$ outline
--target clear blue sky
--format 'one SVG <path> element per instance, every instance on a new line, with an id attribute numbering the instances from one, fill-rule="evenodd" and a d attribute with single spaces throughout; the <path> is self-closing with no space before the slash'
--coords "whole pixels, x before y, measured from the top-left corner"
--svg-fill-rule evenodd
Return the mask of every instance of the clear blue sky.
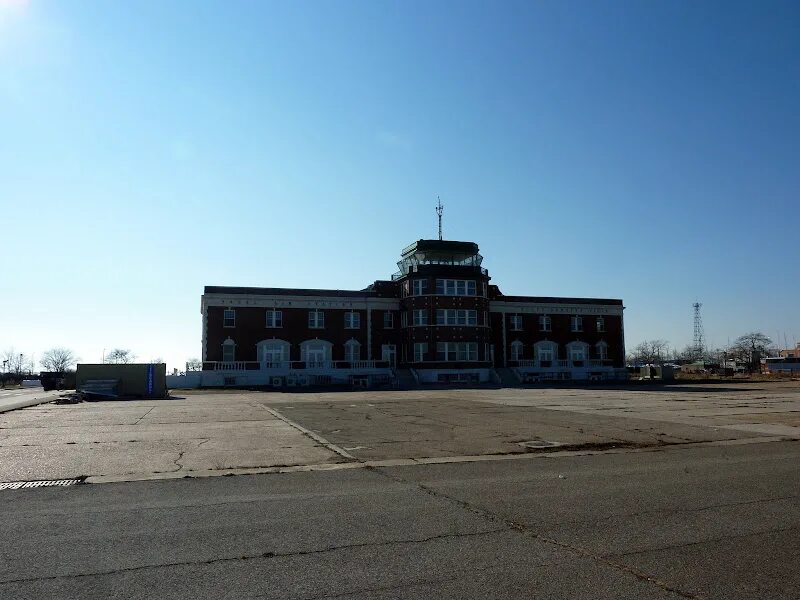
<path id="1" fill-rule="evenodd" d="M 164 357 L 171 368 L 200 353 L 200 297 L 204 285 L 359 288 L 393 273 L 400 249 L 415 239 L 436 236 L 435 195 L 445 203 L 445 238 L 478 241 L 494 282 L 506 293 L 624 298 L 628 344 L 661 337 L 680 347 L 692 340 L 692 301 L 702 300 L 707 337 L 714 346 L 749 330 L 800 339 L 800 205 L 800 5 L 796 2 L 375 2 L 50 2 L 0 0 L 0 347 L 38 354 L 54 344 L 72 347 L 84 361 L 99 361 L 104 348 L 129 347 L 142 359 Z"/>

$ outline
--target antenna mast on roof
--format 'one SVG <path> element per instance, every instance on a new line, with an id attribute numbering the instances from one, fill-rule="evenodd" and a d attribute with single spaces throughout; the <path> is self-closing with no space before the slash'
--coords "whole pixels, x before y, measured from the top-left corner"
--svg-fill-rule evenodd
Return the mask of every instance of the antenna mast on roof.
<path id="1" fill-rule="evenodd" d="M 441 240 L 443 239 L 442 234 L 442 224 L 443 206 L 438 195 L 437 197 L 438 203 L 436 207 L 436 212 L 438 216 L 438 239 Z"/>

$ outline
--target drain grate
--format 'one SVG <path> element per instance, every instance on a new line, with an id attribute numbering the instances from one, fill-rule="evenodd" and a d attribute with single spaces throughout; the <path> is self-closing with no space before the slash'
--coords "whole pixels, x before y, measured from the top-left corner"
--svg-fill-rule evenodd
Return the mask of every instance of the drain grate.
<path id="1" fill-rule="evenodd" d="M 32 481 L 0 482 L 0 490 L 9 490 L 26 489 L 44 487 L 52 487 L 56 486 L 61 487 L 69 486 L 79 484 L 83 482 L 83 478 L 78 478 L 76 479 L 46 480 Z"/>

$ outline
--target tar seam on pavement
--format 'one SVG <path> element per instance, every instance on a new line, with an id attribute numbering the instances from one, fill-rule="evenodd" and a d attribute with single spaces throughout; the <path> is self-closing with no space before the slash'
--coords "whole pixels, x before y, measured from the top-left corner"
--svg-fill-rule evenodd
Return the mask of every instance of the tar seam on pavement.
<path id="1" fill-rule="evenodd" d="M 705 597 L 685 591 L 669 583 L 647 574 L 636 568 L 614 560 L 581 547 L 538 534 L 526 525 L 501 516 L 486 509 L 435 490 L 423 484 L 407 480 L 378 468 L 366 467 L 371 471 L 381 476 L 400 484 L 414 487 L 433 497 L 445 500 L 482 517 L 494 523 L 502 523 L 510 530 L 516 531 L 545 543 L 551 544 L 608 566 L 614 569 L 631 575 L 640 580 L 652 583 L 665 591 L 673 593 L 690 600 L 706 600 Z"/>

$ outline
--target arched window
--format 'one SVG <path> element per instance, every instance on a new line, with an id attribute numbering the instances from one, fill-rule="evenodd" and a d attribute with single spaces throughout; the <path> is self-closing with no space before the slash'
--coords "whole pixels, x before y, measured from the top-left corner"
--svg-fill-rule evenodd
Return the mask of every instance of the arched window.
<path id="1" fill-rule="evenodd" d="M 584 342 L 574 341 L 567 344 L 567 353 L 568 359 L 572 362 L 573 366 L 583 366 L 584 362 L 588 359 L 588 344 Z"/>
<path id="2" fill-rule="evenodd" d="M 235 349 L 236 345 L 234 341 L 229 337 L 222 343 L 222 362 L 231 362 L 235 361 Z"/>
<path id="3" fill-rule="evenodd" d="M 269 339 L 261 341 L 257 345 L 257 353 L 259 361 L 268 368 L 279 368 L 284 366 L 290 359 L 290 343 L 286 341 L 278 339 Z"/>
<path id="4" fill-rule="evenodd" d="M 360 360 L 360 343 L 354 339 L 350 339 L 344 344 L 345 354 L 345 361 L 354 362 Z"/>
<path id="5" fill-rule="evenodd" d="M 301 352 L 301 361 L 305 362 L 307 367 L 311 368 L 316 367 L 326 367 L 330 365 L 332 350 L 332 343 L 325 340 L 315 339 L 305 341 L 300 344 Z"/>
<path id="6" fill-rule="evenodd" d="M 511 343 L 511 361 L 517 361 L 522 360 L 523 354 L 523 350 L 524 346 L 522 342 L 518 340 L 516 340 Z"/>
<path id="7" fill-rule="evenodd" d="M 554 342 L 545 340 L 536 343 L 534 346 L 535 359 L 540 362 L 540 366 L 552 366 L 553 362 L 557 359 L 557 344 Z"/>
<path id="8" fill-rule="evenodd" d="M 596 355 L 599 360 L 608 360 L 608 344 L 603 341 L 599 341 L 595 346 L 596 351 Z"/>

